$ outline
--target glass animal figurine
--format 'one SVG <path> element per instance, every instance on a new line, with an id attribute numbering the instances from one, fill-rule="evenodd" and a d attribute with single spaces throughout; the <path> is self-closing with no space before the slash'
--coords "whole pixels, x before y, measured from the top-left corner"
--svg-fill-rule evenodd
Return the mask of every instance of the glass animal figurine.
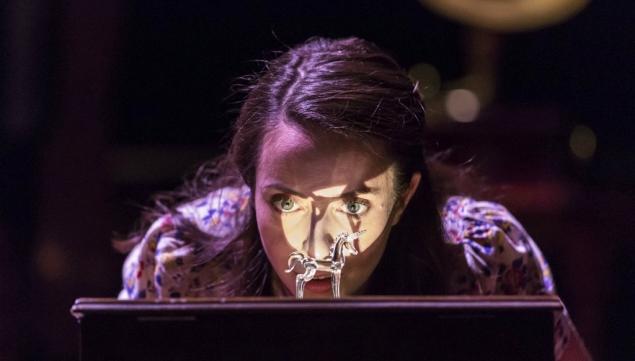
<path id="1" fill-rule="evenodd" d="M 302 299 L 304 294 L 304 288 L 306 284 L 313 279 L 318 271 L 329 272 L 331 275 L 331 287 L 334 298 L 340 298 L 340 286 L 341 274 L 347 256 L 359 254 L 354 245 L 354 241 L 366 230 L 362 230 L 349 234 L 345 232 L 339 234 L 330 248 L 330 255 L 324 259 L 316 259 L 308 256 L 303 252 L 299 251 L 295 251 L 290 254 L 288 261 L 288 268 L 285 272 L 290 273 L 299 263 L 304 269 L 304 273 L 298 273 L 296 276 L 296 299 Z"/>

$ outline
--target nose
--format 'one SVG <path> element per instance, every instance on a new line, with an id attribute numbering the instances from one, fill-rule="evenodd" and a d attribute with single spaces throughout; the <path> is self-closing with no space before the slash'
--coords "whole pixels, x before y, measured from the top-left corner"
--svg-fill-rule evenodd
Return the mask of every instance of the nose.
<path id="1" fill-rule="evenodd" d="M 326 209 L 321 209 L 315 206 L 311 216 L 310 232 L 309 232 L 307 255 L 316 259 L 324 259 L 330 255 L 330 248 L 334 238 L 330 235 L 336 230 L 331 229 L 334 223 L 332 218 L 326 211 Z"/>

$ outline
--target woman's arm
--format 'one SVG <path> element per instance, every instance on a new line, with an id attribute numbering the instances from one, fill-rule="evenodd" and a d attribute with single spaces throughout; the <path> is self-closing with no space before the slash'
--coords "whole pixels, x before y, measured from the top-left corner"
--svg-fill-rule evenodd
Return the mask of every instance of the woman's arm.
<path id="1" fill-rule="evenodd" d="M 556 295 L 556 291 L 550 269 L 539 248 L 523 227 L 505 207 L 497 203 L 480 201 L 465 197 L 450 197 L 443 209 L 443 219 L 448 243 L 455 246 L 455 263 L 450 281 L 450 290 L 457 293 L 525 295 L 540 294 Z M 564 312 L 554 314 L 554 352 L 557 360 L 592 360 L 563 305 Z"/>
<path id="2" fill-rule="evenodd" d="M 205 197 L 191 201 L 177 208 L 176 212 L 164 215 L 155 220 L 145 233 L 141 240 L 130 253 L 124 263 L 122 272 L 123 286 L 118 299 L 154 299 L 184 297 L 209 296 L 213 294 L 211 287 L 220 279 L 219 272 L 223 270 L 213 259 L 243 232 L 249 221 L 249 189 L 245 187 L 225 187 L 211 192 Z"/>

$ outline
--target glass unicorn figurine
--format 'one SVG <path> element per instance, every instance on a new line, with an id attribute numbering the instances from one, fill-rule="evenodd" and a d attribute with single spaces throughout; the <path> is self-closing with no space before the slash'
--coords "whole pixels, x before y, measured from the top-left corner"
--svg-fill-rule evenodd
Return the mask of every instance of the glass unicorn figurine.
<path id="1" fill-rule="evenodd" d="M 365 230 L 349 234 L 345 232 L 341 233 L 336 237 L 334 242 L 330 249 L 330 255 L 324 259 L 316 259 L 308 256 L 303 252 L 299 251 L 295 251 L 290 254 L 288 261 L 288 268 L 285 272 L 290 273 L 299 263 L 304 269 L 304 273 L 298 273 L 296 276 L 296 298 L 302 299 L 304 295 L 304 288 L 306 284 L 313 279 L 318 271 L 328 272 L 331 273 L 331 285 L 334 298 L 340 298 L 340 288 L 341 272 L 345 264 L 345 260 L 347 256 L 355 255 L 359 253 L 355 247 L 354 242 Z"/>

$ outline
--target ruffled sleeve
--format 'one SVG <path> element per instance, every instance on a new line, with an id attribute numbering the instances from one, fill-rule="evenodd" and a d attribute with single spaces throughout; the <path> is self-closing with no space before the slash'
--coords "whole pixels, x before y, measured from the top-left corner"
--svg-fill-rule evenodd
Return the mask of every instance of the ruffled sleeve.
<path id="1" fill-rule="evenodd" d="M 122 269 L 123 287 L 119 294 L 118 299 L 152 299 L 205 296 L 206 286 L 212 284 L 217 277 L 216 268 L 211 267 L 213 262 L 201 263 L 197 261 L 203 252 L 208 260 L 222 252 L 229 243 L 244 231 L 250 220 L 249 202 L 251 194 L 247 186 L 240 187 L 226 187 L 210 192 L 207 196 L 179 206 L 174 214 L 167 214 L 157 219 L 147 230 L 141 240 L 126 258 Z"/>
<path id="2" fill-rule="evenodd" d="M 450 282 L 450 287 L 453 293 L 477 294 L 512 294 L 516 295 L 537 294 L 553 294 L 555 290 L 551 271 L 540 250 L 522 226 L 505 207 L 492 202 L 478 201 L 465 197 L 450 197 L 445 205 L 442 214 L 444 227 L 447 235 L 446 240 L 452 246 L 457 246 L 454 250 L 458 254 L 456 266 Z"/>
<path id="3" fill-rule="evenodd" d="M 449 292 L 455 294 L 471 294 L 490 295 L 494 294 L 513 295 L 526 295 L 555 294 L 556 292 L 551 271 L 539 248 L 514 216 L 504 207 L 497 203 L 475 200 L 471 198 L 454 196 L 448 199 L 442 211 L 443 226 L 446 232 L 446 241 L 451 249 L 452 261 L 449 288 Z M 591 360 L 566 310 L 563 305 L 563 311 L 554 313 L 554 354 L 557 360 L 561 360 L 564 354 L 576 348 L 581 355 L 586 355 L 580 360 Z"/>

